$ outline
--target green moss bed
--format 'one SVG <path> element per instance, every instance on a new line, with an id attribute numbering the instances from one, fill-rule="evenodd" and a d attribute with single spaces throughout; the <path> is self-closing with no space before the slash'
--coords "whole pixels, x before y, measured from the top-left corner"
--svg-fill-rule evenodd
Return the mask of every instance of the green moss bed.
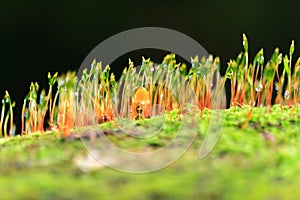
<path id="1" fill-rule="evenodd" d="M 197 136 L 191 146 L 182 157 L 169 166 L 155 172 L 136 174 L 121 172 L 108 167 L 103 167 L 87 171 L 83 171 L 78 165 L 77 159 L 86 155 L 87 151 L 81 140 L 67 139 L 61 140 L 57 132 L 36 133 L 21 137 L 16 137 L 0 140 L 0 199 L 139 199 L 143 200 L 154 199 L 252 199 L 280 200 L 293 199 L 298 199 L 300 195 L 299 187 L 300 179 L 300 110 L 295 106 L 291 108 L 274 106 L 269 114 L 266 108 L 252 108 L 252 116 L 249 118 L 250 107 L 233 107 L 226 111 L 225 122 L 220 139 L 209 155 L 203 159 L 198 158 L 199 150 L 205 136 L 210 120 L 210 111 L 206 110 L 199 123 Z M 115 133 L 110 123 L 102 124 L 104 128 L 113 130 L 109 136 L 112 140 L 125 148 L 136 148 L 138 143 L 140 148 L 159 148 L 165 145 L 168 136 L 172 134 L 174 123 L 165 123 L 164 136 L 158 136 L 144 142 L 137 142 L 137 138 Z"/>

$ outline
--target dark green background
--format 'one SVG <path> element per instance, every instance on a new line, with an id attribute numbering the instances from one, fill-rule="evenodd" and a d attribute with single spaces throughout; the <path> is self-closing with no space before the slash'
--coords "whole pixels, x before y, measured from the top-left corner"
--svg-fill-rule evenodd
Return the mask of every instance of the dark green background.
<path id="1" fill-rule="evenodd" d="M 58 0 L 46 1 L 27 0 L 27 1 L 9 0 L 0 2 L 0 57 L 1 61 L 0 96 L 4 96 L 4 90 L 8 89 L 12 97 L 17 103 L 16 116 L 20 116 L 20 110 L 23 98 L 27 92 L 31 81 L 39 81 L 41 87 L 47 88 L 46 72 L 61 72 L 69 70 L 77 70 L 85 57 L 95 46 L 107 38 L 122 31 L 133 28 L 147 26 L 154 26 L 170 28 L 184 33 L 198 41 L 209 53 L 220 56 L 224 69 L 228 60 L 235 57 L 242 50 L 241 41 L 241 34 L 246 32 L 250 45 L 250 57 L 253 58 L 256 52 L 263 46 L 266 57 L 269 58 L 275 47 L 279 46 L 284 53 L 288 53 L 288 49 L 292 39 L 296 40 L 296 55 L 299 56 L 300 30 L 300 2 L 288 0 L 284 1 L 265 0 L 245 1 L 241 0 L 221 1 L 123 1 L 62 1 Z"/>

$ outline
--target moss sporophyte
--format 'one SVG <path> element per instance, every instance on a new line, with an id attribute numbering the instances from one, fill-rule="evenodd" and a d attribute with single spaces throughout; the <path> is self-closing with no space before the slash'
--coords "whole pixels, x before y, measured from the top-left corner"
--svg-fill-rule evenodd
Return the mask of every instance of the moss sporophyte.
<path id="1" fill-rule="evenodd" d="M 75 127 L 82 127 L 107 121 L 113 121 L 115 116 L 132 120 L 152 117 L 161 112 L 174 113 L 180 115 L 183 111 L 183 104 L 192 101 L 199 109 L 201 113 L 205 110 L 213 107 L 214 98 L 218 96 L 218 92 L 224 89 L 225 81 L 230 81 L 230 107 L 266 107 L 267 112 L 271 112 L 273 106 L 278 106 L 282 110 L 286 107 L 293 109 L 297 109 L 299 105 L 300 71 L 300 57 L 293 66 L 292 62 L 296 44 L 292 41 L 288 54 L 284 55 L 276 48 L 270 60 L 266 63 L 263 48 L 258 52 L 251 63 L 248 51 L 249 47 L 247 38 L 244 33 L 242 38 L 243 50 L 236 58 L 229 61 L 225 75 L 216 82 L 216 76 L 220 76 L 220 58 L 211 56 L 201 58 L 195 57 L 191 59 L 191 66 L 189 70 L 185 63 L 176 63 L 175 54 L 170 54 L 165 57 L 160 65 L 156 65 L 149 59 L 143 58 L 142 66 L 138 70 L 130 59 L 129 66 L 124 69 L 121 77 L 117 82 L 109 66 L 103 67 L 101 63 L 94 60 L 89 71 L 85 69 L 81 77 L 77 79 L 75 71 L 61 75 L 48 73 L 48 80 L 49 86 L 48 91 L 40 89 L 38 83 L 31 83 L 29 91 L 24 100 L 22 108 L 21 121 L 21 134 L 25 135 L 36 132 L 44 132 L 45 125 L 50 129 L 58 129 L 63 137 L 70 135 Z M 15 105 L 6 91 L 3 99 L 0 120 L 0 137 L 11 137 L 15 135 L 15 130 L 13 109 Z M 194 95 L 188 94 L 186 87 L 193 88 Z M 252 120 L 251 109 L 247 113 L 247 119 Z M 178 99 L 178 95 L 186 97 L 183 101 Z M 56 93 L 53 95 L 53 87 L 57 87 Z M 279 71 L 279 66 L 283 66 L 283 72 Z M 45 118 L 48 111 L 50 118 Z"/>

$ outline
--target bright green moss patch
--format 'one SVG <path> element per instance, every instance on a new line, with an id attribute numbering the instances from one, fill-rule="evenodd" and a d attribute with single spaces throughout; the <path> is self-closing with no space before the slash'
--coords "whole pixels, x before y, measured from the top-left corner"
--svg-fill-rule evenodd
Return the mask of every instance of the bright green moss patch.
<path id="1" fill-rule="evenodd" d="M 243 52 L 234 59 L 230 60 L 224 77 L 220 76 L 220 59 L 216 57 L 201 58 L 195 57 L 191 59 L 191 67 L 188 71 L 185 64 L 177 63 L 174 54 L 167 55 L 159 66 L 145 58 L 139 71 L 130 60 L 118 83 L 108 67 L 94 61 L 90 70 L 84 69 L 82 77 L 77 77 L 73 71 L 63 75 L 48 75 L 49 89 L 40 91 L 38 83 L 32 83 L 23 103 L 21 121 L 21 136 L 11 137 L 16 135 L 13 111 L 15 104 L 7 91 L 3 97 L 0 119 L 0 199 L 7 199 L 212 199 L 297 199 L 300 195 L 298 188 L 300 177 L 300 110 L 299 106 L 300 58 L 293 64 L 294 45 L 292 41 L 288 55 L 284 55 L 276 48 L 270 60 L 265 62 L 263 50 L 259 50 L 252 63 L 249 62 L 247 37 L 243 35 Z M 163 169 L 155 172 L 140 174 L 125 173 L 100 165 L 89 157 L 83 140 L 93 140 L 93 136 L 107 137 L 116 145 L 128 151 L 139 152 L 155 151 L 166 146 L 173 138 L 186 139 L 190 133 L 177 131 L 184 120 L 191 122 L 196 118 L 181 117 L 194 115 L 192 104 L 197 106 L 200 116 L 195 139 L 190 147 L 180 159 Z M 199 151 L 210 125 L 210 120 L 214 120 L 211 108 L 223 108 L 225 99 L 223 92 L 226 80 L 230 82 L 230 109 L 217 111 L 225 114 L 225 121 L 219 141 L 208 156 L 199 160 Z M 48 125 L 54 132 L 44 132 L 44 125 Z M 156 132 L 159 132 L 151 137 L 142 138 Z M 126 128 L 126 134 L 118 127 Z M 45 118 L 48 112 L 49 121 Z M 56 92 L 51 91 L 57 86 Z M 157 109 L 149 108 L 156 105 Z M 220 102 L 213 101 L 220 98 Z"/>
<path id="2" fill-rule="evenodd" d="M 226 119 L 222 134 L 219 141 L 210 154 L 204 159 L 198 159 L 199 149 L 205 135 L 205 131 L 209 124 L 210 112 L 206 112 L 200 122 L 198 135 L 189 150 L 178 160 L 171 165 L 159 171 L 142 174 L 130 174 L 121 172 L 105 167 L 86 173 L 80 170 L 75 161 L 78 156 L 86 155 L 86 150 L 80 140 L 61 140 L 57 138 L 57 134 L 50 132 L 19 137 L 10 138 L 0 142 L 0 191 L 2 199 L 81 199 L 85 198 L 92 199 L 223 199 L 294 199 L 299 196 L 298 184 L 300 180 L 300 125 L 300 115 L 299 108 L 285 108 L 273 107 L 272 112 L 266 115 L 264 108 L 252 108 L 252 118 L 247 122 L 247 115 L 251 108 L 232 108 L 226 111 Z M 110 134 L 109 137 L 122 147 L 131 149 L 140 148 L 160 148 L 168 139 L 159 137 L 155 137 L 148 141 L 143 142 L 139 139 L 124 135 L 120 134 Z M 112 126 L 108 124 L 103 124 L 104 130 L 109 130 Z M 170 131 L 173 127 L 169 124 L 166 130 Z"/>

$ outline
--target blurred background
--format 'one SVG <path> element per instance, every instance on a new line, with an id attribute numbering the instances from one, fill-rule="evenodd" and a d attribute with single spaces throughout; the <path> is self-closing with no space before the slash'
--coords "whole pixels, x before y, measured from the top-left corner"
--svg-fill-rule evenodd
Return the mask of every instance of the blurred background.
<path id="1" fill-rule="evenodd" d="M 56 0 L 46 1 L 29 0 L 25 1 L 9 0 L 0 2 L 0 57 L 1 61 L 0 82 L 0 98 L 2 99 L 5 90 L 8 90 L 12 98 L 16 103 L 15 114 L 18 125 L 20 116 L 23 100 L 29 89 L 30 82 L 37 80 L 42 88 L 47 88 L 47 73 L 57 71 L 61 73 L 71 70 L 78 70 L 83 60 L 94 47 L 109 37 L 122 31 L 138 27 L 151 26 L 170 28 L 181 32 L 191 37 L 197 41 L 211 54 L 221 57 L 223 71 L 225 69 L 230 58 L 234 58 L 242 49 L 242 33 L 246 33 L 249 41 L 250 55 L 251 60 L 258 50 L 263 47 L 266 59 L 269 59 L 275 47 L 280 47 L 281 52 L 287 53 L 292 39 L 296 42 L 295 60 L 300 54 L 300 16 L 299 12 L 300 1 L 288 0 L 284 1 L 266 0 L 245 1 L 241 0 L 216 1 L 144 1 L 102 1 L 64 1 Z M 115 63 L 120 69 L 127 65 L 127 58 Z"/>

